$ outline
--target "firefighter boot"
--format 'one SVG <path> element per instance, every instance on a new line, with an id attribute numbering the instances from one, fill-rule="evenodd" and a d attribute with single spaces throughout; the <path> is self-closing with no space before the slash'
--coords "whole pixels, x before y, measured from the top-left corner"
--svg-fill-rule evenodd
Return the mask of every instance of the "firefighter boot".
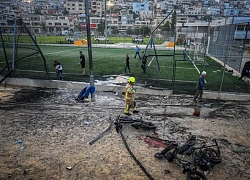
<path id="1" fill-rule="evenodd" d="M 133 109 L 133 113 L 139 113 L 139 112 L 136 108 L 135 106 Z"/>
<path id="2" fill-rule="evenodd" d="M 130 116 L 131 114 L 129 112 L 129 108 L 130 110 L 129 106 L 130 108 L 129 104 L 126 104 L 125 111 L 124 109 L 124 114 Z"/>

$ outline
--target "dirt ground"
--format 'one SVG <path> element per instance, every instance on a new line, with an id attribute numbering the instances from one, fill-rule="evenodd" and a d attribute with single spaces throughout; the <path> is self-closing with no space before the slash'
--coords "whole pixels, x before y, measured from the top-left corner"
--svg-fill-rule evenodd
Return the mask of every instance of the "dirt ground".
<path id="1" fill-rule="evenodd" d="M 37 180 L 46 179 L 59 180 L 144 180 L 149 179 L 133 159 L 126 149 L 121 137 L 116 131 L 113 125 L 110 131 L 92 145 L 88 143 L 109 126 L 110 120 L 114 120 L 123 113 L 124 101 L 122 94 L 111 92 L 96 92 L 96 102 L 74 102 L 80 90 L 60 89 L 49 89 L 13 88 L 0 87 L 0 170 L 0 179 Z M 250 180 L 250 120 L 250 102 L 218 101 L 206 100 L 204 105 L 200 104 L 201 116 L 193 116 L 195 106 L 192 101 L 192 97 L 185 95 L 175 95 L 167 97 L 142 95 L 137 94 L 136 98 L 139 114 L 132 115 L 132 119 L 141 119 L 152 122 L 157 126 L 156 132 L 161 139 L 175 140 L 180 144 L 184 143 L 190 135 L 197 135 L 196 147 L 202 144 L 213 145 L 212 139 L 216 139 L 221 148 L 222 161 L 205 174 L 211 180 Z M 146 135 L 153 135 L 153 131 L 132 128 L 129 124 L 123 124 L 123 132 L 130 148 L 133 153 L 155 180 L 180 180 L 185 179 L 181 167 L 174 163 L 170 163 L 165 159 L 159 160 L 155 158 L 154 154 L 161 151 L 164 147 L 156 147 L 145 141 Z M 17 142 L 18 138 L 22 138 L 25 148 L 21 151 Z M 247 153 L 235 153 L 231 151 L 238 150 L 247 150 Z M 89 121 L 88 125 L 83 124 L 84 120 Z M 66 168 L 71 166 L 71 170 Z"/>

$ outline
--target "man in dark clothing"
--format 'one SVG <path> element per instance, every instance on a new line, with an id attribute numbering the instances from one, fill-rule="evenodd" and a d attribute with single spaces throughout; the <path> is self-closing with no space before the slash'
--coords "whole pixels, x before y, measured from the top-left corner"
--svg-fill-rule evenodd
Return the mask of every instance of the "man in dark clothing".
<path id="1" fill-rule="evenodd" d="M 247 62 L 246 62 L 244 66 L 242 71 L 241 76 L 239 79 L 240 80 L 245 76 L 246 77 L 250 77 L 250 61 L 249 61 Z"/>
<path id="2" fill-rule="evenodd" d="M 82 74 L 85 74 L 85 57 L 82 53 L 82 51 L 79 51 L 80 55 L 80 62 L 82 69 Z"/>
<path id="3" fill-rule="evenodd" d="M 200 102 L 204 101 L 202 99 L 203 91 L 205 88 L 205 79 L 204 79 L 206 75 L 206 73 L 207 72 L 203 71 L 199 79 L 197 86 L 197 91 L 193 99 L 196 103 L 196 100 L 199 96 L 199 100 Z"/>
<path id="4" fill-rule="evenodd" d="M 56 61 L 54 61 L 54 65 L 52 66 L 54 66 L 54 70 L 56 71 L 57 78 L 58 80 L 62 80 L 62 64 L 61 66 L 60 62 Z"/>
<path id="5" fill-rule="evenodd" d="M 141 64 L 142 62 L 141 67 L 143 70 L 144 75 L 146 72 L 146 68 L 147 58 L 144 53 L 143 51 L 141 56 L 142 58 Z"/>
<path id="6" fill-rule="evenodd" d="M 129 74 L 131 74 L 130 67 L 130 59 L 127 53 L 126 55 L 126 62 L 125 62 L 126 64 L 124 72 L 125 74 L 126 72 L 127 67 L 129 71 Z"/>
<path id="7" fill-rule="evenodd" d="M 187 52 L 186 47 L 183 51 L 183 59 L 185 62 L 186 58 L 188 51 Z"/>

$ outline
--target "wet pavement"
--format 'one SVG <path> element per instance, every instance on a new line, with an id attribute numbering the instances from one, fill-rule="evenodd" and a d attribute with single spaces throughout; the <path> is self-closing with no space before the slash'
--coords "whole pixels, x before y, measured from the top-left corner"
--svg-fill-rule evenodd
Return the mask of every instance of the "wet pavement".
<path id="1" fill-rule="evenodd" d="M 124 146 L 121 136 L 117 133 L 114 126 L 97 141 L 92 145 L 88 145 L 91 141 L 108 127 L 110 123 L 110 119 L 114 121 L 123 112 L 124 104 L 123 94 L 108 92 L 96 92 L 96 102 L 76 102 L 75 99 L 81 90 L 59 89 L 5 88 L 1 87 L 0 92 L 0 111 L 1 115 L 0 124 L 0 179 L 77 179 L 86 180 L 90 179 L 99 180 L 143 180 L 149 179 L 133 159 Z M 202 104 L 193 104 L 191 95 L 155 96 L 137 94 L 136 98 L 139 114 L 133 114 L 131 118 L 152 122 L 157 126 L 156 131 L 150 130 L 136 129 L 128 123 L 122 125 L 123 133 L 131 150 L 155 180 L 167 179 L 172 180 L 181 180 L 185 178 L 180 167 L 174 163 L 170 163 L 165 159 L 159 160 L 154 157 L 155 153 L 160 152 L 167 144 L 147 138 L 147 136 L 156 136 L 161 139 L 178 141 L 182 145 L 191 135 L 197 135 L 197 146 L 205 144 L 211 145 L 213 138 L 217 140 L 221 150 L 222 162 L 216 165 L 209 171 L 205 173 L 208 179 L 215 180 L 239 179 L 244 180 L 250 179 L 250 168 L 249 161 L 250 139 L 249 135 L 250 131 L 250 106 L 249 102 L 225 101 L 207 100 Z M 18 138 L 22 138 L 24 149 L 19 150 Z M 197 107 L 200 111 L 200 116 L 193 116 L 194 111 Z M 244 153 L 237 153 L 232 150 L 245 150 Z"/>

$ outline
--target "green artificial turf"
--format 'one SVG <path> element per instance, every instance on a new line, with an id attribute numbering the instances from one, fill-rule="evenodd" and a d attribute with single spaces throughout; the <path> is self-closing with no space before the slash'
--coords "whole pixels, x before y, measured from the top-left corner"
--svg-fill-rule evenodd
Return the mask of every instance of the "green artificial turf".
<path id="1" fill-rule="evenodd" d="M 250 93 L 250 86 L 243 81 L 238 80 L 238 77 L 233 76 L 225 71 L 223 82 L 221 88 L 221 83 L 223 68 L 220 64 L 208 57 L 206 60 L 208 65 L 204 66 L 197 64 L 194 66 L 191 61 L 182 61 L 181 51 L 176 51 L 177 56 L 173 57 L 173 50 L 157 50 L 157 55 L 169 55 L 167 56 L 158 56 L 158 58 L 152 56 L 148 56 L 146 69 L 148 74 L 144 74 L 141 68 L 141 64 L 138 60 L 138 58 L 134 59 L 135 49 L 126 49 L 96 48 L 92 47 L 93 71 L 96 79 L 104 79 L 110 76 L 123 74 L 124 71 L 126 54 L 129 54 L 131 62 L 131 75 L 136 77 L 138 83 L 147 83 L 157 87 L 170 88 L 174 87 L 174 93 L 182 93 L 193 94 L 199 77 L 197 69 L 200 71 L 204 70 L 207 72 L 206 81 L 206 89 L 208 90 L 219 91 L 220 89 L 225 92 L 241 92 Z M 68 80 L 83 81 L 88 79 L 88 75 L 83 78 L 81 74 L 81 67 L 79 63 L 79 51 L 82 51 L 86 58 L 86 74 L 89 74 L 89 66 L 88 51 L 87 47 L 78 47 L 73 45 L 71 46 L 39 46 L 46 60 L 46 65 L 47 69 L 50 74 L 52 79 L 55 79 L 55 72 L 53 68 L 53 64 L 55 60 L 60 61 L 63 67 L 63 72 L 64 80 Z M 45 78 L 46 76 L 44 68 L 44 63 L 39 53 L 34 56 L 26 58 L 18 62 L 15 68 L 23 70 L 29 70 L 29 73 L 15 73 L 19 76 Z M 31 52 L 37 52 L 36 47 L 26 45 L 18 50 L 19 57 L 23 57 Z M 5 65 L 5 61 L 4 54 L 1 52 L 0 63 L 1 70 Z M 9 62 L 11 62 L 11 57 L 12 47 L 8 46 L 6 49 L 8 53 Z M 153 51 L 149 50 L 146 55 L 153 55 Z M 174 84 L 172 82 L 173 78 L 176 80 Z"/>

